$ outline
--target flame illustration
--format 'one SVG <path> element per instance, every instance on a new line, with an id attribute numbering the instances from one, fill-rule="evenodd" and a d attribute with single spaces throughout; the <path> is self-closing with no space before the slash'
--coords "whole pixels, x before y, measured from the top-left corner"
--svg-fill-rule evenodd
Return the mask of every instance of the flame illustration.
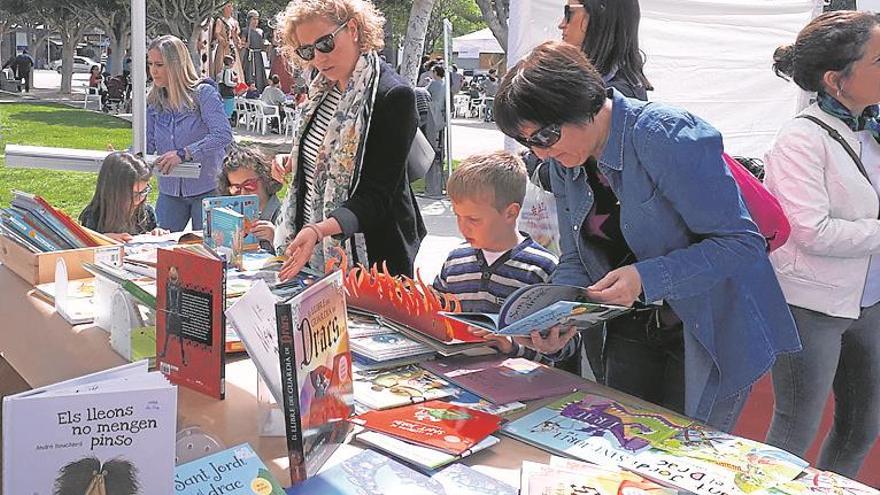
<path id="1" fill-rule="evenodd" d="M 389 274 L 385 263 L 380 270 L 374 263 L 369 269 L 360 264 L 350 267 L 345 252 L 337 248 L 338 257 L 328 258 L 325 267 L 325 274 L 337 269 L 342 271 L 348 306 L 374 313 L 444 342 L 456 341 L 481 342 L 481 338 L 476 337 L 467 330 L 467 325 L 443 317 L 437 312 L 461 312 L 461 304 L 454 295 L 439 293 L 423 282 L 417 269 L 415 279 L 404 276 L 393 276 Z"/>

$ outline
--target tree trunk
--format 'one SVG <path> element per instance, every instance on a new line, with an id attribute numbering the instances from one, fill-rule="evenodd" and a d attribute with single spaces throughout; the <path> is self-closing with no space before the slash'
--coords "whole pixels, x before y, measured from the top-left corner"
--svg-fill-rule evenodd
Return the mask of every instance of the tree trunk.
<path id="1" fill-rule="evenodd" d="M 436 0 L 414 0 L 410 15 L 406 34 L 403 45 L 403 52 L 400 70 L 401 76 L 415 86 L 419 72 L 419 66 L 424 49 L 425 37 L 431 13 Z"/>
<path id="2" fill-rule="evenodd" d="M 62 74 L 61 89 L 61 94 L 72 94 L 72 80 L 73 66 L 75 51 L 76 40 L 73 40 L 74 37 L 62 32 L 62 59 L 61 74 Z"/>
<path id="3" fill-rule="evenodd" d="M 483 19 L 486 23 L 499 43 L 502 49 L 506 52 L 508 44 L 508 26 L 509 4 L 502 0 L 475 0 L 480 9 Z"/>

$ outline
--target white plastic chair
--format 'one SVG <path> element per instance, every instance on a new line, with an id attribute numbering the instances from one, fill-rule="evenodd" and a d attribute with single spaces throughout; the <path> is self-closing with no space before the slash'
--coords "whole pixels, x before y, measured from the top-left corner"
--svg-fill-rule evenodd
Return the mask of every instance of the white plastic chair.
<path id="1" fill-rule="evenodd" d="M 98 111 L 100 111 L 102 107 L 102 100 L 98 88 L 92 87 L 88 87 L 85 96 L 83 109 L 89 109 L 89 102 L 96 102 Z"/>
<path id="2" fill-rule="evenodd" d="M 254 100 L 256 104 L 256 120 L 261 134 L 265 135 L 269 125 L 273 120 L 279 123 L 280 127 L 280 114 L 277 106 L 268 104 L 260 100 Z"/>
<path id="3" fill-rule="evenodd" d="M 465 94 L 458 94 L 454 96 L 453 117 L 456 118 L 466 117 L 468 113 L 470 104 L 470 96 Z"/>
<path id="4" fill-rule="evenodd" d="M 245 99 L 244 103 L 246 110 L 245 116 L 246 122 L 246 129 L 249 131 L 256 131 L 258 123 L 257 118 L 258 106 L 260 105 L 260 101 L 255 99 Z"/>
<path id="5" fill-rule="evenodd" d="M 296 110 L 292 107 L 284 104 L 283 109 L 285 117 L 284 124 L 283 135 L 292 137 L 294 126 L 295 128 Z"/>
<path id="6" fill-rule="evenodd" d="M 236 96 L 234 99 L 235 110 L 236 114 L 236 128 L 244 124 L 247 128 L 248 124 L 248 110 L 247 106 L 243 97 Z"/>

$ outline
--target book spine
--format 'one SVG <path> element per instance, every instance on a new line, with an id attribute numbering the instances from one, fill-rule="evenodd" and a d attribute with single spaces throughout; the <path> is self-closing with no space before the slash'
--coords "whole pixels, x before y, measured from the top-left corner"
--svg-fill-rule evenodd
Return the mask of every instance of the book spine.
<path id="1" fill-rule="evenodd" d="M 79 225 L 71 220 L 67 215 L 57 210 L 42 198 L 38 196 L 34 196 L 37 203 L 47 210 L 48 213 L 62 223 L 65 227 L 71 231 L 73 235 L 86 244 L 87 247 L 96 247 L 101 245 Z"/>
<path id="2" fill-rule="evenodd" d="M 227 272 L 227 266 L 226 262 L 221 260 L 222 267 L 221 270 L 221 277 L 219 294 L 221 310 L 220 319 L 220 325 L 217 331 L 219 335 L 219 345 L 218 349 L 220 354 L 220 393 L 221 399 L 225 399 L 225 376 L 226 354 L 226 330 L 227 326 L 226 315 L 226 294 Z"/>
<path id="3" fill-rule="evenodd" d="M 59 247 L 55 245 L 36 230 L 32 228 L 20 217 L 19 213 L 14 210 L 9 209 L 4 211 L 3 217 L 7 226 L 26 238 L 32 240 L 35 246 L 45 252 L 59 251 Z"/>
<path id="4" fill-rule="evenodd" d="M 279 303 L 276 307 L 276 327 L 278 338 L 282 390 L 289 463 L 289 470 L 292 484 L 296 484 L 306 478 L 306 474 L 300 413 L 299 394 L 296 372 L 296 362 L 294 337 L 294 327 L 290 305 Z"/>
<path id="5" fill-rule="evenodd" d="M 18 211 L 22 219 L 30 226 L 52 242 L 54 244 L 63 249 L 73 249 L 75 246 L 51 229 L 45 221 L 39 216 L 27 210 L 12 205 L 11 209 Z"/>
<path id="6" fill-rule="evenodd" d="M 11 201 L 12 206 L 28 211 L 42 219 L 55 233 L 64 239 L 75 248 L 83 248 L 88 246 L 78 238 L 54 216 L 34 200 L 17 192 L 15 198 Z"/>

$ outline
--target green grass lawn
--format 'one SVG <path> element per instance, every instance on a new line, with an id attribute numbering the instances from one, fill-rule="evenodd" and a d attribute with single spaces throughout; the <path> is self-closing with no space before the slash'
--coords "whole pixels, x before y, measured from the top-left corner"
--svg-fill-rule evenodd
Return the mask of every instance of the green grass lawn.
<path id="1" fill-rule="evenodd" d="M 131 128 L 128 122 L 103 114 L 72 108 L 66 105 L 31 103 L 0 103 L 0 154 L 5 154 L 6 143 L 28 145 L 88 149 L 106 149 L 109 143 L 117 149 L 127 149 L 131 142 Z M 40 195 L 52 204 L 75 218 L 91 199 L 94 190 L 97 173 L 89 173 L 53 170 L 9 168 L 5 166 L 5 160 L 0 157 L 0 207 L 9 206 L 12 190 L 20 190 Z"/>

